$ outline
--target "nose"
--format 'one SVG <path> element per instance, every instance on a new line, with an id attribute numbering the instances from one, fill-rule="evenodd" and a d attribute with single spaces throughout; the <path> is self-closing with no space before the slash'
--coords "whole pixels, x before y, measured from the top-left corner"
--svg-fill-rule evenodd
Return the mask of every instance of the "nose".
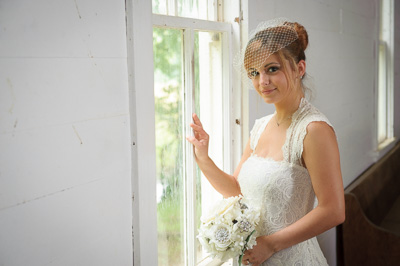
<path id="1" fill-rule="evenodd" d="M 261 85 L 265 86 L 270 84 L 270 79 L 269 75 L 268 75 L 263 71 L 261 71 L 260 74 L 260 81 L 259 79 L 260 85 Z"/>

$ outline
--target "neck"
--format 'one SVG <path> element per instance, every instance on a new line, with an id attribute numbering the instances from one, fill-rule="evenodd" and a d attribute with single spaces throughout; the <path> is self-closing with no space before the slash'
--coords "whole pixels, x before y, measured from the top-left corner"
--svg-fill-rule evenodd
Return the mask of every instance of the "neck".
<path id="1" fill-rule="evenodd" d="M 301 100 L 304 96 L 304 94 L 302 93 L 292 93 L 294 94 L 289 95 L 283 100 L 275 104 L 276 113 L 276 117 L 278 121 L 281 121 L 292 115 L 298 108 L 300 104 Z"/>

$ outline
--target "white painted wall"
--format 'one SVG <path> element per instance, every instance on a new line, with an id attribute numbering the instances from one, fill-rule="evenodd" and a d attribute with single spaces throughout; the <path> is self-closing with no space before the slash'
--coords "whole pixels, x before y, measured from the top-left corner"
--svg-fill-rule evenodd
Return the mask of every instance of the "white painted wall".
<path id="1" fill-rule="evenodd" d="M 0 5 L 0 265 L 132 265 L 131 156 L 126 41 L 125 1 L 64 0 L 1 0 Z"/>
<path id="2" fill-rule="evenodd" d="M 146 186 L 152 182 L 140 177 L 153 172 L 144 165 L 131 164 L 131 140 L 145 139 L 145 130 L 136 128 L 138 124 L 151 128 L 151 121 L 141 114 L 142 96 L 151 99 L 141 85 L 146 84 L 146 68 L 141 76 L 133 78 L 134 87 L 128 96 L 128 79 L 125 19 L 125 1 L 63 0 L 0 0 L 0 265 L 132 265 L 132 239 L 131 166 L 137 183 Z M 287 0 L 249 0 L 249 29 L 254 28 L 260 21 L 279 16 L 285 16 L 302 23 L 309 31 L 310 45 L 307 51 L 308 72 L 314 79 L 315 104 L 327 115 L 335 126 L 341 151 L 344 181 L 346 186 L 375 160 L 374 100 L 377 32 L 377 0 L 353 0 L 347 1 L 307 0 L 303 1 Z M 395 137 L 400 137 L 400 53 L 395 49 Z M 262 103 L 254 91 L 249 91 L 249 113 L 250 129 L 255 119 L 273 111 L 273 107 Z M 335 254 L 334 232 L 330 231 L 319 240 L 331 265 L 336 265 Z M 144 141 L 135 149 L 132 156 L 154 159 Z M 400 48 L 400 5 L 396 5 L 395 45 Z M 133 17 L 133 28 L 151 38 L 140 30 L 139 21 L 143 22 L 140 10 L 131 6 Z M 142 209 L 146 209 L 154 195 L 142 195 L 138 203 Z M 143 256 L 151 251 L 145 245 L 146 236 L 142 231 Z M 143 217 L 134 227 L 138 233 L 148 217 Z M 129 96 L 133 107 L 134 118 L 129 116 Z M 151 19 L 146 17 L 146 28 L 151 28 Z M 130 132 L 130 121 L 134 122 L 134 132 Z M 135 1 L 136 8 L 144 3 Z M 136 46 L 140 48 L 140 41 L 136 39 Z M 135 65 L 147 59 L 140 58 Z"/>
<path id="3" fill-rule="evenodd" d="M 306 52 L 307 72 L 312 78 L 311 82 L 314 95 L 314 104 L 328 117 L 335 127 L 338 138 L 339 144 L 344 185 L 347 186 L 382 154 L 376 153 L 375 110 L 376 70 L 377 65 L 376 48 L 378 41 L 379 19 L 378 0 L 342 0 L 338 1 L 316 0 L 248 0 L 249 30 L 253 29 L 262 21 L 277 17 L 285 17 L 303 24 L 309 33 L 309 46 Z M 249 95 L 249 112 L 250 130 L 255 119 L 266 115 L 274 111 L 274 107 L 266 104 L 261 100 L 255 90 L 250 90 Z M 400 138 L 400 53 L 396 49 L 395 60 L 395 138 Z M 319 237 L 320 244 L 330 265 L 336 265 L 335 231 L 331 230 Z M 396 18 L 395 37 L 396 45 L 400 48 L 400 4 L 395 6 Z"/>

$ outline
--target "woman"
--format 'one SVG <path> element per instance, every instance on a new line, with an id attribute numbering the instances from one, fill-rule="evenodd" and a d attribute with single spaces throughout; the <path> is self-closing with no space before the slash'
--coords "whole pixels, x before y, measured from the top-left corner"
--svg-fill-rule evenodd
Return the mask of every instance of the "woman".
<path id="1" fill-rule="evenodd" d="M 327 265 L 315 236 L 343 222 L 344 218 L 344 199 L 338 147 L 334 130 L 327 118 L 306 100 L 302 79 L 306 73 L 305 50 L 308 44 L 308 36 L 306 30 L 300 24 L 278 19 L 261 24 L 251 38 L 244 53 L 243 66 L 255 89 L 266 103 L 275 105 L 275 113 L 256 120 L 240 162 L 233 175 L 221 172 L 208 156 L 208 146 L 209 136 L 204 130 L 198 117 L 194 113 L 192 126 L 195 136 L 187 138 L 194 146 L 196 160 L 201 170 L 215 189 L 225 197 L 236 196 L 241 194 L 253 204 L 261 209 L 261 220 L 257 229 L 257 245 L 245 252 L 242 261 L 246 265 Z M 315 196 L 318 203 L 314 209 Z"/>

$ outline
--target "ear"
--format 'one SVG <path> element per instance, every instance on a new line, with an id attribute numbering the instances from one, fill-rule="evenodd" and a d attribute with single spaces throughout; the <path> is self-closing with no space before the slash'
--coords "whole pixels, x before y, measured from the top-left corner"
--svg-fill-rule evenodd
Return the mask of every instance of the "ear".
<path id="1" fill-rule="evenodd" d="M 301 76 L 303 76 L 306 72 L 306 62 L 304 60 L 300 60 L 298 64 L 297 65 L 300 77 Z"/>

